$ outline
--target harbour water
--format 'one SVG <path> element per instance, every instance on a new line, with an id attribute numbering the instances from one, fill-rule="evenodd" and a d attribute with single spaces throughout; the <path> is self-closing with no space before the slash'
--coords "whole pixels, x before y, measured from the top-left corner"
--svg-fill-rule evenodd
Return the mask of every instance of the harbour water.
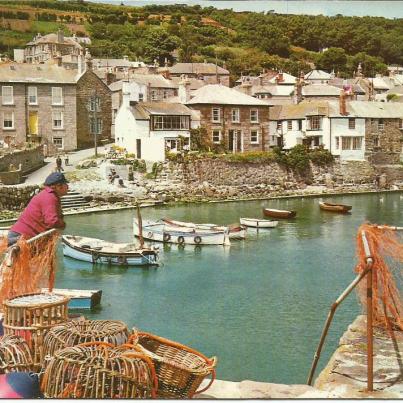
<path id="1" fill-rule="evenodd" d="M 403 1 L 388 1 L 336 0 L 278 0 L 274 1 L 254 0 L 243 1 L 239 0 L 126 0 L 122 2 L 129 6 L 143 6 L 153 4 L 161 4 L 159 5 L 174 4 L 199 5 L 203 7 L 214 7 L 218 9 L 232 9 L 236 11 L 271 12 L 281 14 L 300 14 L 334 16 L 338 14 L 346 16 L 375 16 L 389 18 L 403 18 Z M 101 3 L 120 4 L 122 0 L 95 0 Z"/>
<path id="2" fill-rule="evenodd" d="M 367 221 L 380 224 L 403 225 L 403 192 L 378 194 L 342 196 L 323 199 L 353 205 L 351 216 L 319 211 L 318 202 L 321 198 L 302 198 L 244 202 L 177 205 L 143 209 L 143 218 L 155 219 L 165 216 L 182 220 L 223 224 L 237 222 L 240 217 L 262 217 L 262 207 L 298 210 L 297 218 L 280 222 L 277 228 L 266 230 L 249 230 L 245 241 L 234 241 L 230 247 L 214 246 L 199 248 L 187 246 L 180 250 L 177 246 L 161 247 L 162 267 L 149 269 L 96 266 L 62 257 L 60 249 L 56 286 L 62 288 L 103 289 L 102 307 L 86 316 L 95 319 L 117 319 L 139 328 L 190 345 L 209 356 L 218 355 L 217 378 L 225 380 L 238 381 L 246 379 L 274 383 L 305 383 L 326 316 L 332 303 L 354 278 L 355 238 L 359 225 Z M 102 238 L 112 241 L 128 242 L 131 238 L 134 209 L 116 212 L 68 216 L 66 233 Z M 317 372 L 322 369 L 335 349 L 340 337 L 347 327 L 362 310 L 353 292 L 337 311 Z"/>

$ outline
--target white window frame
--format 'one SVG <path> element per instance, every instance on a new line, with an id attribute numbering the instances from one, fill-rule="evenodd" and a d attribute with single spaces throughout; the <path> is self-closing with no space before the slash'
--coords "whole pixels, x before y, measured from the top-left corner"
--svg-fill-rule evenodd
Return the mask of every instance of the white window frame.
<path id="1" fill-rule="evenodd" d="M 355 130 L 356 128 L 356 122 L 355 118 L 349 118 L 348 121 L 348 128 L 351 130 Z"/>
<path id="2" fill-rule="evenodd" d="M 250 144 L 259 144 L 259 140 L 260 136 L 259 130 L 251 130 L 250 133 Z M 256 133 L 256 140 L 252 140 L 252 133 Z"/>
<path id="3" fill-rule="evenodd" d="M 52 113 L 52 126 L 53 130 L 63 130 L 64 128 L 64 120 L 63 111 L 53 110 Z M 60 121 L 60 126 L 55 124 L 56 121 Z M 57 119 L 57 117 L 60 117 L 60 119 Z M 59 114 L 59 116 L 56 115 Z"/>
<path id="4" fill-rule="evenodd" d="M 380 118 L 378 121 L 378 130 L 384 130 L 385 128 L 385 124 L 384 119 Z"/>
<path id="5" fill-rule="evenodd" d="M 156 101 L 158 98 L 158 91 L 156 90 L 151 90 L 151 101 Z"/>
<path id="6" fill-rule="evenodd" d="M 13 86 L 2 86 L 2 104 L 5 105 L 12 105 L 14 104 L 13 91 Z M 11 94 L 5 94 L 6 89 L 11 90 L 10 93 Z M 10 99 L 9 101 L 6 99 Z"/>
<path id="7" fill-rule="evenodd" d="M 3 130 L 13 130 L 15 129 L 15 125 L 14 112 L 12 111 L 4 111 L 3 114 L 3 122 L 2 124 Z M 12 125 L 11 127 L 7 127 L 5 126 L 6 114 L 11 114 L 11 119 Z M 8 120 L 9 122 L 9 119 Z"/>
<path id="8" fill-rule="evenodd" d="M 362 150 L 363 138 L 362 136 L 354 136 L 356 137 L 352 137 L 352 150 Z"/>
<path id="9" fill-rule="evenodd" d="M 37 88 L 36 86 L 28 86 L 28 104 L 31 105 L 38 105 L 38 101 Z M 31 98 L 35 99 L 31 101 Z"/>
<path id="10" fill-rule="evenodd" d="M 287 120 L 287 131 L 292 131 L 293 129 L 293 120 L 289 120 L 291 119 Z"/>
<path id="11" fill-rule="evenodd" d="M 212 122 L 219 123 L 221 122 L 221 108 L 219 108 L 213 107 L 212 110 L 212 119 L 211 117 Z"/>
<path id="12" fill-rule="evenodd" d="M 54 137 L 52 138 L 52 142 L 56 147 L 58 149 L 64 149 L 64 138 L 62 137 Z M 61 143 L 61 145 L 59 148 L 58 144 L 56 144 L 55 140 L 59 141 L 60 139 Z"/>
<path id="13" fill-rule="evenodd" d="M 239 123 L 240 121 L 240 112 L 239 108 L 233 108 L 231 111 L 231 122 L 234 123 Z"/>
<path id="14" fill-rule="evenodd" d="M 257 109 L 251 109 L 250 112 L 250 122 L 253 123 L 259 123 L 259 114 Z"/>
<path id="15" fill-rule="evenodd" d="M 144 94 L 143 93 L 139 93 L 138 96 L 138 100 L 139 102 L 143 102 L 144 100 Z"/>
<path id="16" fill-rule="evenodd" d="M 213 129 L 212 132 L 212 142 L 215 144 L 220 144 L 222 139 L 222 133 L 220 129 Z M 218 141 L 214 139 L 215 135 L 215 133 L 217 133 L 218 131 Z"/>
<path id="17" fill-rule="evenodd" d="M 64 104 L 63 99 L 63 87 L 52 87 L 52 105 L 62 105 Z M 60 102 L 55 102 L 58 101 L 56 92 L 59 91 L 60 91 L 60 93 L 58 97 L 60 97 Z"/>

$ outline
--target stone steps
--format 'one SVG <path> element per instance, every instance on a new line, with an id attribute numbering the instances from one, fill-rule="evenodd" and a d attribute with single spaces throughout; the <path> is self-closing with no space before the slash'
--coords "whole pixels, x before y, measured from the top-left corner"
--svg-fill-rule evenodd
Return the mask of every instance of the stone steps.
<path id="1" fill-rule="evenodd" d="M 90 203 L 84 199 L 84 198 L 81 194 L 77 192 L 71 191 L 66 195 L 61 198 L 61 201 L 62 209 L 80 208 L 90 206 Z"/>

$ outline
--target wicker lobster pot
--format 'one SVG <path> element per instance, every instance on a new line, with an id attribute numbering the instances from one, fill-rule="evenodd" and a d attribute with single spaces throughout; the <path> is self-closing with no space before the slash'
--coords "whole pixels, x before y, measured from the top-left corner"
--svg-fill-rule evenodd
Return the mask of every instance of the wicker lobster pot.
<path id="1" fill-rule="evenodd" d="M 38 365 L 42 363 L 44 357 L 43 350 L 43 343 L 45 334 L 54 326 L 67 321 L 68 317 L 68 312 L 67 305 L 70 299 L 62 295 L 50 294 L 26 294 L 3 302 L 4 316 L 3 328 L 6 335 L 12 334 L 22 336 L 27 342 L 33 355 L 34 363 Z"/>
<path id="2" fill-rule="evenodd" d="M 34 371 L 35 369 L 31 352 L 27 343 L 22 337 L 11 335 L 5 335 L 0 341 L 0 374 L 3 374 L 11 372 L 25 372 Z"/>
<path id="3" fill-rule="evenodd" d="M 158 387 L 157 398 L 190 398 L 194 395 L 205 391 L 211 386 L 215 378 L 215 368 L 217 361 L 216 357 L 208 358 L 202 354 L 186 346 L 152 334 L 138 331 L 134 329 L 134 331 L 129 340 L 139 352 L 143 353 L 152 359 L 158 379 Z M 201 390 L 197 390 L 204 378 L 211 374 L 212 378 L 209 384 Z"/>
<path id="4" fill-rule="evenodd" d="M 75 346 L 82 343 L 89 342 L 100 341 L 110 343 L 116 346 L 127 342 L 129 332 L 128 331 L 126 324 L 120 321 L 100 320 L 86 320 L 84 321 L 72 321 L 53 327 L 46 335 L 44 341 L 44 352 L 45 356 L 53 356 L 55 352 L 63 348 L 71 346 Z"/>
<path id="5" fill-rule="evenodd" d="M 109 343 L 97 342 L 91 343 L 84 343 L 78 346 L 70 347 L 57 351 L 47 364 L 41 383 L 41 389 L 45 398 L 85 398 L 89 399 L 104 398 L 156 398 L 157 379 L 152 362 L 148 357 L 129 348 L 116 348 Z"/>

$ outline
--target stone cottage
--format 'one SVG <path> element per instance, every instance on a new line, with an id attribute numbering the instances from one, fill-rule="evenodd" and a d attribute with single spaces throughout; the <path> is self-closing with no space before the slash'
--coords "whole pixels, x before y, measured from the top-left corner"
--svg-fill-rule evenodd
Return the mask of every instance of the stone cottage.
<path id="1" fill-rule="evenodd" d="M 84 61 L 82 54 L 78 70 L 66 69 L 59 65 L 7 63 L 0 65 L 0 132 L 0 141 L 4 144 L 21 144 L 27 142 L 39 144 L 54 144 L 59 150 L 69 151 L 94 145 L 94 135 L 98 141 L 110 139 L 111 117 L 111 105 L 110 90 L 91 70 L 91 62 L 87 60 L 88 69 Z"/>

